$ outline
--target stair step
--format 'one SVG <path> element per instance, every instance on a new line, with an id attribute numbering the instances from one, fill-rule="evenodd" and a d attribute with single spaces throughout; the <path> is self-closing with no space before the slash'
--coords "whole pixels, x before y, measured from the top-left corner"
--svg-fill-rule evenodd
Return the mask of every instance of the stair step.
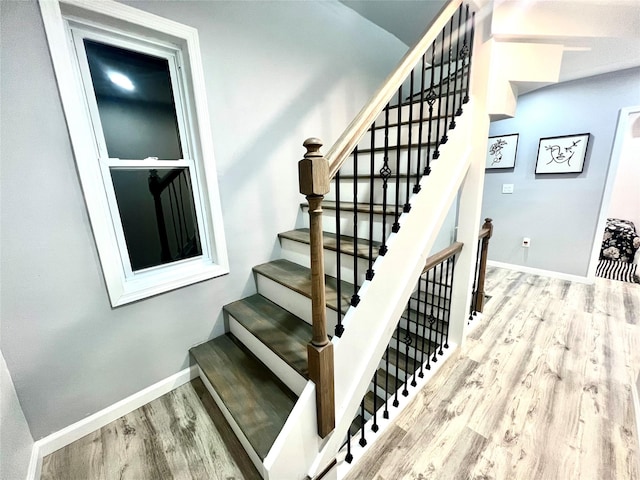
<path id="1" fill-rule="evenodd" d="M 310 244 L 310 234 L 308 228 L 301 228 L 278 234 L 279 237 L 307 244 Z M 354 256 L 354 237 L 342 235 L 340 237 L 340 253 Z M 325 249 L 337 251 L 337 235 L 332 233 L 323 232 L 323 244 Z M 361 258 L 368 259 L 370 242 L 362 239 L 357 239 L 357 256 Z M 378 250 L 381 243 L 376 241 L 372 241 L 374 258 L 377 257 Z"/>
<path id="2" fill-rule="evenodd" d="M 357 203 L 355 207 L 358 213 L 363 213 L 368 214 L 372 210 L 375 215 L 382 215 L 385 210 L 387 215 L 395 215 L 395 206 L 388 205 L 384 211 L 383 206 L 379 204 L 373 204 L 373 208 L 371 209 L 369 203 Z M 326 200 L 322 202 L 322 208 L 329 210 L 336 210 L 336 202 L 333 201 Z M 340 202 L 340 211 L 354 211 L 354 205 L 350 202 Z M 308 208 L 308 203 L 305 202 L 300 204 L 302 208 Z"/>
<path id="3" fill-rule="evenodd" d="M 408 331 L 400 326 L 393 334 L 393 339 L 397 339 L 398 332 L 400 335 L 400 343 L 403 344 L 408 332 L 411 341 L 411 347 L 420 349 L 422 344 L 422 337 L 417 335 L 412 331 Z M 431 344 L 431 351 L 432 351 L 439 346 L 436 342 L 432 341 L 425 337 L 424 342 L 425 347 L 424 348 L 427 352 Z M 404 347 L 402 346 L 399 348 L 404 349 Z M 428 332 L 427 335 L 428 338 Z"/>
<path id="4" fill-rule="evenodd" d="M 364 398 L 364 403 L 365 411 L 372 415 L 376 409 L 377 410 L 384 404 L 384 400 L 380 396 L 376 395 L 371 391 L 368 391 Z M 376 402 L 376 408 L 374 411 L 374 397 Z"/>
<path id="5" fill-rule="evenodd" d="M 357 415 L 352 422 L 352 423 L 349 429 L 350 434 L 353 438 L 359 432 L 363 425 L 365 423 L 363 418 L 361 415 Z"/>
<path id="6" fill-rule="evenodd" d="M 229 333 L 190 349 L 190 352 L 225 407 L 260 459 L 264 460 L 285 423 L 298 398 L 265 366 L 243 347 L 239 341 Z"/>
<path id="7" fill-rule="evenodd" d="M 377 122 L 368 129 L 368 131 L 385 129 L 386 128 L 394 128 L 398 126 L 407 126 L 411 123 L 407 120 L 404 120 L 399 123 L 397 121 L 391 122 L 387 125 L 383 123 Z M 420 122 L 424 122 L 445 120 L 450 117 L 438 116 L 437 114 L 433 114 L 431 118 L 429 118 L 428 113 L 428 106 L 425 106 L 425 112 L 427 112 L 427 116 L 423 116 L 421 121 L 419 117 L 417 118 L 412 118 L 412 123 L 415 124 Z"/>
<path id="8" fill-rule="evenodd" d="M 256 273 L 262 275 L 306 297 L 311 298 L 311 271 L 310 269 L 284 259 L 280 259 L 256 266 L 252 269 Z M 325 275 L 325 289 L 326 303 L 327 307 L 337 311 L 338 307 L 337 294 L 337 280 L 333 277 Z M 341 300 L 340 304 L 341 312 L 345 314 L 349 307 L 354 288 L 351 284 L 341 280 Z"/>
<path id="9" fill-rule="evenodd" d="M 419 318 L 420 332 L 422 332 L 422 325 L 424 325 L 424 319 L 425 315 L 423 311 L 418 313 L 415 309 L 408 309 L 402 314 L 402 318 L 406 319 L 414 325 Z M 437 314 L 439 309 L 434 308 L 434 314 L 433 314 L 436 318 L 435 322 L 431 325 L 427 323 L 426 327 L 426 331 L 430 330 L 436 331 L 440 333 L 443 332 L 446 327 L 446 323 L 442 320 L 437 318 Z"/>
<path id="10" fill-rule="evenodd" d="M 404 354 L 405 353 L 400 352 L 394 348 L 389 348 L 389 353 L 388 355 L 390 367 L 391 369 L 391 365 L 397 366 L 402 370 L 404 369 L 405 361 L 413 361 Z M 383 359 L 384 361 L 384 356 Z"/>
<path id="11" fill-rule="evenodd" d="M 259 294 L 251 296 L 224 306 L 224 310 L 232 316 L 251 333 L 303 377 L 308 378 L 307 351 L 307 345 L 312 337 L 312 327 L 303 320 L 287 311 Z"/>
<path id="12" fill-rule="evenodd" d="M 398 147 L 397 145 L 386 147 L 382 146 L 373 148 L 366 148 L 358 149 L 358 154 L 365 154 L 373 152 L 383 152 L 386 150 L 390 152 L 397 151 L 399 147 L 401 151 L 412 149 L 410 150 L 416 150 L 420 148 L 425 148 L 429 147 L 431 148 L 435 148 L 436 144 L 435 142 L 425 143 L 419 144 L 412 144 L 410 145 L 406 144 L 402 144 Z"/>

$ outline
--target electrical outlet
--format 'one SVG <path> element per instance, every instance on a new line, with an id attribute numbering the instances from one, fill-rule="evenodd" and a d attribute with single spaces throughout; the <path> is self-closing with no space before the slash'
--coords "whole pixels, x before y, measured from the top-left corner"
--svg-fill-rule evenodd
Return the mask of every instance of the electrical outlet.
<path id="1" fill-rule="evenodd" d="M 522 247 L 527 248 L 531 247 L 530 246 L 530 238 L 528 237 L 524 237 L 522 241 Z"/>
<path id="2" fill-rule="evenodd" d="M 513 194 L 514 190 L 514 184 L 503 184 L 502 187 L 502 193 L 505 194 Z"/>

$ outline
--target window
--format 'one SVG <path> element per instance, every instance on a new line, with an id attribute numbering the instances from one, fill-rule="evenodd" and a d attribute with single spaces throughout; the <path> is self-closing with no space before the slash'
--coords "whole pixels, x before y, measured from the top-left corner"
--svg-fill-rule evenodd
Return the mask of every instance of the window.
<path id="1" fill-rule="evenodd" d="M 228 273 L 225 244 L 197 36 L 195 29 L 113 2 L 83 2 L 79 0 L 41 0 L 40 5 L 77 165 L 111 303 L 116 306 L 220 275 Z"/>

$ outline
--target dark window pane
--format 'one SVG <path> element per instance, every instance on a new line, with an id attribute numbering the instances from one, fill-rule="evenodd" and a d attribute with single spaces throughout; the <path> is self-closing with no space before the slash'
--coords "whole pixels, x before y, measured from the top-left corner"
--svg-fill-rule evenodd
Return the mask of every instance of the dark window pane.
<path id="1" fill-rule="evenodd" d="M 191 184 L 188 167 L 178 168 L 138 169 L 112 168 L 111 173 L 125 238 L 133 271 L 164 264 L 201 255 L 202 251 L 198 231 Z"/>
<path id="2" fill-rule="evenodd" d="M 157 157 L 161 159 L 183 159 L 168 64 L 168 60 L 84 39 L 84 43 L 109 157 L 127 159 L 143 159 L 149 157 Z"/>

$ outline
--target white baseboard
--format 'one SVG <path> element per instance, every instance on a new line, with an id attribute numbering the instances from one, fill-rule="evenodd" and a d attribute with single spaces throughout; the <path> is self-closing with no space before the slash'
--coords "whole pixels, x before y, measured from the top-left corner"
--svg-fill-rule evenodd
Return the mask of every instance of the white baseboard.
<path id="1" fill-rule="evenodd" d="M 198 370 L 196 366 L 191 366 L 132 395 L 71 425 L 49 435 L 35 442 L 33 448 L 26 480 L 39 480 L 41 473 L 42 461 L 44 457 L 101 428 L 113 421 L 135 410 L 190 381 L 198 376 Z"/>
<path id="2" fill-rule="evenodd" d="M 594 280 L 587 277 L 559 272 L 529 267 L 520 265 L 488 260 L 487 265 L 489 266 L 508 269 L 552 278 L 587 284 L 593 284 Z"/>

